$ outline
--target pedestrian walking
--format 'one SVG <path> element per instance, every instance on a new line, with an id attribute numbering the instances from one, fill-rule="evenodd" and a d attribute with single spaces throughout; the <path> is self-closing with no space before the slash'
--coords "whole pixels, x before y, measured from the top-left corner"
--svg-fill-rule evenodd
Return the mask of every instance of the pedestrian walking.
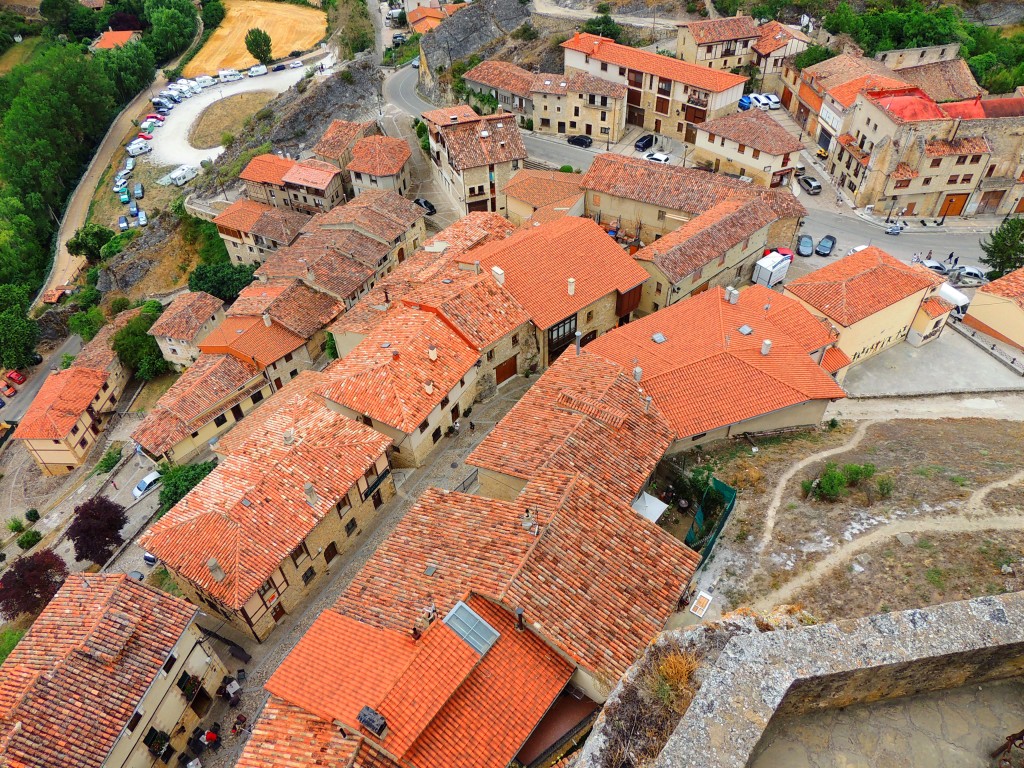
<path id="1" fill-rule="evenodd" d="M 460 434 L 460 426 L 461 428 L 460 422 L 457 418 L 453 423 L 453 425 L 452 425 L 454 429 L 456 434 Z"/>
<path id="2" fill-rule="evenodd" d="M 955 257 L 953 263 L 953 267 L 958 266 L 959 258 L 960 257 Z"/>
<path id="3" fill-rule="evenodd" d="M 932 249 L 931 251 L 930 249 L 927 254 L 927 255 L 926 259 L 931 260 L 933 253 Z"/>
<path id="4" fill-rule="evenodd" d="M 955 252 L 951 252 L 944 262 L 948 263 L 952 263 L 953 260 L 955 255 Z"/>
<path id="5" fill-rule="evenodd" d="M 470 429 L 471 433 L 475 433 L 475 426 L 474 422 L 470 421 L 469 424 Z"/>

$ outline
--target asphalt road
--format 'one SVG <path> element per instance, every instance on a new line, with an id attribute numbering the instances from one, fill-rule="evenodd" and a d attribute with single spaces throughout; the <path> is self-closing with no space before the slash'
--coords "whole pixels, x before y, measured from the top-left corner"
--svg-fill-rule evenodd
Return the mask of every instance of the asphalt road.
<path id="1" fill-rule="evenodd" d="M 20 421 L 51 371 L 51 366 L 59 367 L 63 354 L 76 354 L 82 349 L 82 339 L 77 336 L 71 336 L 57 349 L 49 355 L 45 357 L 42 363 L 32 368 L 20 371 L 28 378 L 24 385 L 15 385 L 19 393 L 12 398 L 4 398 L 7 404 L 0 412 L 0 419 L 11 421 Z"/>

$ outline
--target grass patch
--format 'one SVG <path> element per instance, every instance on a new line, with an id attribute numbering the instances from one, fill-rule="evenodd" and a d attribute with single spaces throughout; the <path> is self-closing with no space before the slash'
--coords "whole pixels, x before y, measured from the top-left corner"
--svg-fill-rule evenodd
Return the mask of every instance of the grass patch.
<path id="1" fill-rule="evenodd" d="M 270 91 L 254 91 L 234 95 L 216 101 L 203 111 L 190 130 L 189 141 L 193 146 L 204 149 L 222 146 L 222 138 L 225 133 L 235 135 L 241 130 L 245 121 L 265 106 L 275 95 Z"/>
<path id="2" fill-rule="evenodd" d="M 159 376 L 146 383 L 141 391 L 129 409 L 130 412 L 148 412 L 155 404 L 159 399 L 172 385 L 179 378 L 180 374 L 174 373 Z"/>
<path id="3" fill-rule="evenodd" d="M 968 479 L 960 475 L 955 475 L 950 477 L 950 481 L 959 487 L 965 487 L 969 483 Z"/>
<path id="4" fill-rule="evenodd" d="M 242 170 L 254 157 L 271 152 L 272 146 L 271 142 L 266 142 L 254 148 L 243 152 L 233 161 L 221 169 L 218 174 L 218 178 L 223 182 L 232 181 L 237 178 Z"/>
<path id="5" fill-rule="evenodd" d="M 913 469 L 913 474 L 926 478 L 931 478 L 937 474 L 945 473 L 945 468 L 937 465 L 924 465 Z"/>
<path id="6" fill-rule="evenodd" d="M 0 76 L 6 75 L 15 67 L 28 62 L 44 49 L 42 45 L 44 41 L 42 36 L 26 37 L 22 42 L 14 45 L 0 56 Z"/>
<path id="7" fill-rule="evenodd" d="M 928 550 L 934 549 L 934 545 L 931 541 L 923 537 L 917 542 L 916 546 L 921 549 Z"/>
<path id="8" fill-rule="evenodd" d="M 149 584 L 166 593 L 178 597 L 184 597 L 183 593 L 169 572 L 165 567 L 161 566 L 154 569 L 146 579 Z"/>
<path id="9" fill-rule="evenodd" d="M 383 64 L 391 66 L 400 66 L 419 57 L 419 45 L 420 35 L 414 32 L 405 42 L 396 47 L 390 48 L 385 50 L 383 60 Z"/>
<path id="10" fill-rule="evenodd" d="M 932 586 L 941 591 L 945 589 L 946 579 L 944 571 L 938 568 L 930 568 L 925 573 L 925 580 Z"/>
<path id="11" fill-rule="evenodd" d="M 25 633 L 26 629 L 6 629 L 0 632 L 0 664 L 6 659 Z"/>

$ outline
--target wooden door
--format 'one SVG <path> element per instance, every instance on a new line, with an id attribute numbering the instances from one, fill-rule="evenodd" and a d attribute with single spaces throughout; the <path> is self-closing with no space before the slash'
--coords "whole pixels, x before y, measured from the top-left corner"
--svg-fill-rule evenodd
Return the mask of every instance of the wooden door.
<path id="1" fill-rule="evenodd" d="M 326 563 L 330 563 L 338 554 L 338 549 L 336 543 L 332 541 L 325 549 L 324 555 Z"/>
<path id="2" fill-rule="evenodd" d="M 657 118 L 654 122 L 654 132 L 660 134 L 662 129 L 661 119 Z"/>
<path id="3" fill-rule="evenodd" d="M 1014 212 L 1017 213 L 1024 213 L 1024 196 L 1018 202 Z"/>
<path id="4" fill-rule="evenodd" d="M 587 136 L 591 136 L 593 132 L 592 129 L 592 125 L 588 123 L 586 124 L 585 125 L 585 133 Z"/>
<path id="5" fill-rule="evenodd" d="M 375 509 L 379 509 L 383 504 L 382 495 L 380 489 L 372 494 L 372 498 L 373 504 Z"/>
<path id="6" fill-rule="evenodd" d="M 496 384 L 500 385 L 505 381 L 517 374 L 517 355 L 515 354 L 501 363 L 495 368 Z"/>
<path id="7" fill-rule="evenodd" d="M 450 409 L 451 419 L 453 423 L 460 418 L 461 412 L 459 403 L 457 403 Z"/>
<path id="8" fill-rule="evenodd" d="M 903 215 L 908 217 L 915 215 L 916 209 L 916 202 L 911 202 L 907 204 L 907 205 L 904 211 Z"/>
<path id="9" fill-rule="evenodd" d="M 275 623 L 279 623 L 282 618 L 287 614 L 280 602 L 273 607 L 272 612 L 272 617 Z"/>
<path id="10" fill-rule="evenodd" d="M 781 103 L 787 110 L 791 107 L 793 92 L 784 86 L 783 91 L 781 98 Z"/>
<path id="11" fill-rule="evenodd" d="M 959 216 L 962 212 L 966 204 L 968 197 L 968 193 L 960 193 L 956 194 L 951 194 L 947 195 L 938 215 L 953 216 Z"/>

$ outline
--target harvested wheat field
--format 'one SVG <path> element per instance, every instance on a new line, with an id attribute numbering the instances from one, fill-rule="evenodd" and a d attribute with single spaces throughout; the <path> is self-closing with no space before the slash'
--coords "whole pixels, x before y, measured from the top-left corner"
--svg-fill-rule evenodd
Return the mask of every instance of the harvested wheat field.
<path id="1" fill-rule="evenodd" d="M 216 76 L 219 69 L 230 68 L 242 70 L 257 63 L 246 49 L 244 40 L 248 29 L 257 27 L 267 32 L 272 39 L 272 52 L 275 59 L 285 58 L 293 51 L 305 51 L 315 46 L 326 34 L 326 16 L 322 11 L 290 4 L 257 0 L 223 0 L 227 15 L 196 57 L 185 67 L 184 76 L 193 77 L 204 74 Z"/>

